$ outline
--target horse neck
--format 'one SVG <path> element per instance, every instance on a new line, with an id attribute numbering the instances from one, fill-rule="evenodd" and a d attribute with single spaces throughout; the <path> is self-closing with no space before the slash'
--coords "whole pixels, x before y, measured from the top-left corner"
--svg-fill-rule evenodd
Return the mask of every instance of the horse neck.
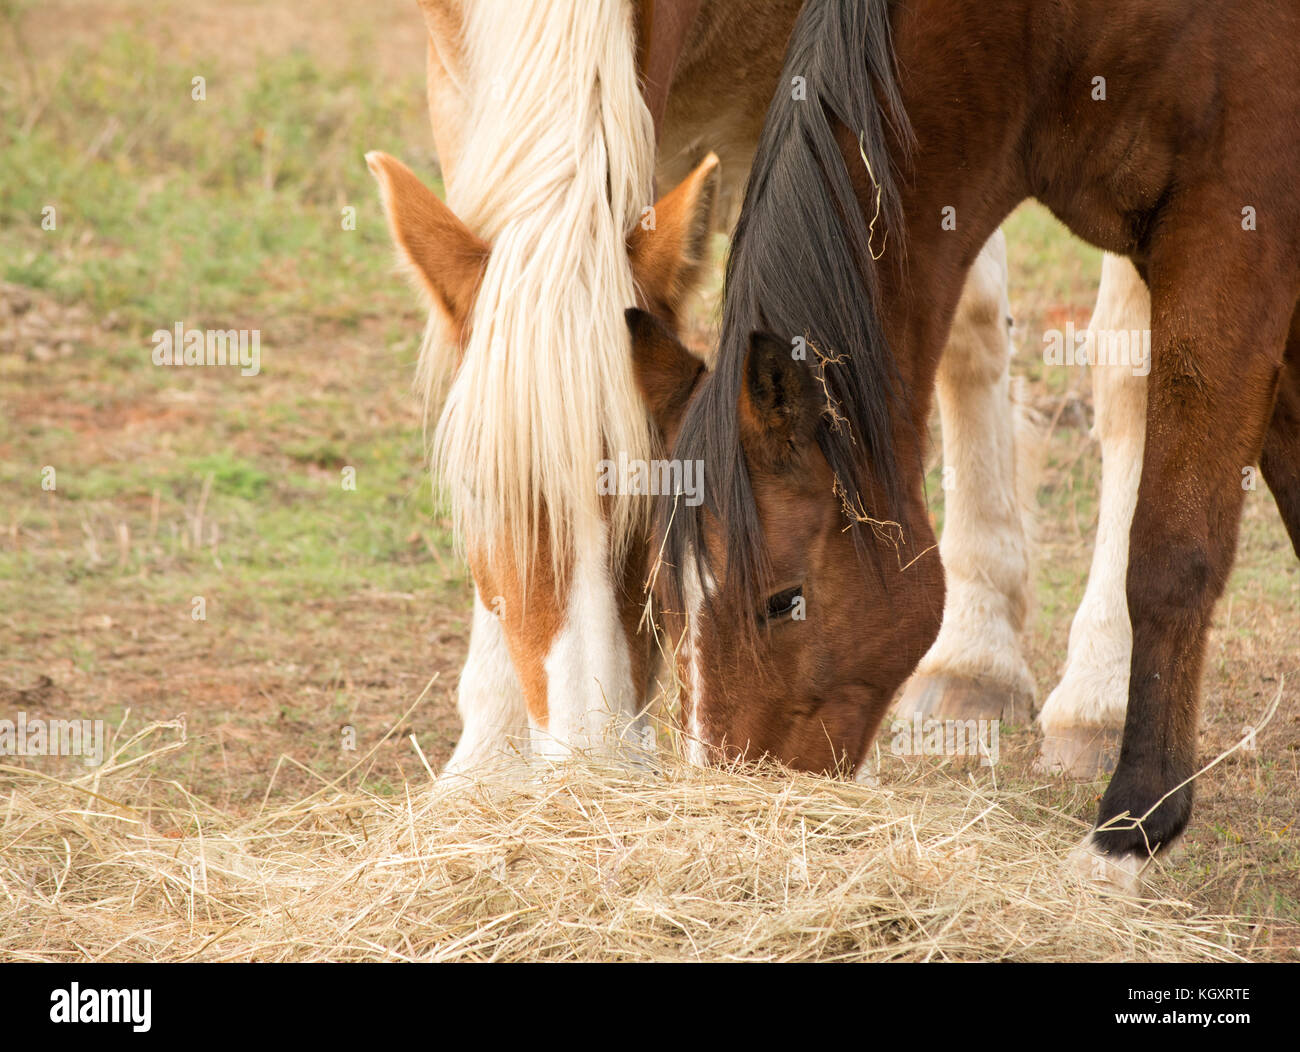
<path id="1" fill-rule="evenodd" d="M 904 222 L 902 236 L 893 236 L 877 266 L 881 292 L 881 320 L 901 376 L 912 396 L 908 404 L 915 433 L 924 434 L 939 356 L 954 316 L 968 270 L 1000 223 L 1029 193 L 1016 145 L 1029 126 L 1033 109 L 1030 90 L 1037 73 L 1028 63 L 1023 36 L 1027 20 L 1047 38 L 1053 28 L 1035 0 L 914 0 L 894 5 L 893 34 L 900 89 L 915 139 L 907 150 L 891 134 L 890 153 L 897 161 L 899 194 Z M 876 208 L 876 186 L 859 159 L 857 140 L 842 128 L 839 140 L 863 215 L 870 219 Z"/>

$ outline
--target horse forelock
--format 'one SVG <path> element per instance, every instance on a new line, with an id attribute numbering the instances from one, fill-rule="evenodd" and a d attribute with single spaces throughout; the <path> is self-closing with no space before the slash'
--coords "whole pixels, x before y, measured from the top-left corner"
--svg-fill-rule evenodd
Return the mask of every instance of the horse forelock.
<path id="1" fill-rule="evenodd" d="M 461 41 L 469 91 L 465 141 L 447 189 L 450 207 L 491 246 L 459 364 L 434 323 L 426 330 L 417 377 L 428 420 L 443 401 L 432 443 L 433 467 L 447 485 L 461 541 L 507 549 L 519 570 L 543 547 L 558 569 L 606 529 L 611 560 L 617 562 L 648 525 L 644 497 L 598 493 L 599 461 L 625 453 L 630 459 L 650 457 L 650 426 L 633 374 L 624 309 L 636 302 L 625 239 L 649 201 L 653 168 L 653 130 L 638 85 L 630 3 L 593 3 L 582 0 L 480 0 L 467 9 Z"/>
<path id="2" fill-rule="evenodd" d="M 755 498 L 741 440 L 738 407 L 750 332 L 761 329 L 791 340 L 800 335 L 808 342 L 808 365 L 824 383 L 828 403 L 816 439 L 836 479 L 844 505 L 881 521 L 896 518 L 902 491 L 892 432 L 891 402 L 899 393 L 899 376 L 880 323 L 876 258 L 888 229 L 888 251 L 901 253 L 903 224 L 886 132 L 906 148 L 911 135 L 897 86 L 887 0 L 809 0 L 795 24 L 778 90 L 767 114 L 728 261 L 721 337 L 716 366 L 684 416 L 673 458 L 704 461 L 710 481 L 703 504 L 663 514 L 665 581 L 670 605 L 682 609 L 692 553 L 734 598 L 754 596 L 768 581 L 767 557 Z M 880 193 L 880 214 L 873 227 L 864 219 L 837 141 L 834 121 L 853 132 Z M 705 516 L 713 516 L 722 526 L 725 565 L 717 568 L 702 535 Z M 866 559 L 877 555 L 869 528 L 854 529 L 859 555 Z M 872 481 L 886 493 L 886 508 L 867 508 L 864 495 Z M 796 98 L 796 77 L 805 82 L 806 98 Z M 752 605 L 745 603 L 750 630 L 757 626 Z"/>

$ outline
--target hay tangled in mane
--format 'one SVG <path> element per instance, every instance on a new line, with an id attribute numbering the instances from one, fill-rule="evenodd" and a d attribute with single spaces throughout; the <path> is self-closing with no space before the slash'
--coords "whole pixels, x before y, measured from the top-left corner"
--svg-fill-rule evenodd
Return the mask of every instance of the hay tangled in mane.
<path id="1" fill-rule="evenodd" d="M 1233 960 L 1245 943 L 1244 925 L 1177 902 L 1142 903 L 1105 897 L 1064 875 L 1061 860 L 1082 826 L 1020 794 L 952 780 L 936 785 L 933 768 L 882 789 L 806 775 L 695 769 L 664 755 L 640 774 L 578 762 L 514 787 L 482 785 L 436 798 L 424 782 L 387 798 L 329 783 L 304 800 L 243 815 L 221 811 L 151 772 L 158 758 L 187 746 L 157 723 L 116 746 L 102 769 L 69 782 L 8 766 L 0 772 L 9 784 L 0 807 L 0 959 L 53 961 L 584 960 Z"/>
<path id="2" fill-rule="evenodd" d="M 869 567 L 878 555 L 876 523 L 901 522 L 905 481 L 921 464 L 901 462 L 893 430 L 893 407 L 906 404 L 897 365 L 883 328 L 878 254 L 889 239 L 887 266 L 902 266 L 904 223 L 896 168 L 907 163 L 912 140 L 894 62 L 889 5 L 885 0 L 808 0 L 794 25 L 777 91 L 767 110 L 728 257 L 721 330 L 715 365 L 684 414 L 672 453 L 674 460 L 703 462 L 710 481 L 702 504 L 679 513 L 661 505 L 658 525 L 666 537 L 663 583 L 669 608 L 686 608 L 686 577 L 701 573 L 737 599 L 741 632 L 751 640 L 758 626 L 752 611 L 772 584 L 765 539 L 742 442 L 740 402 L 752 332 L 766 332 L 783 343 L 801 336 L 815 352 L 807 367 L 824 395 L 826 409 L 814 438 L 833 473 L 846 516 L 861 560 Z M 876 190 L 872 219 L 864 217 L 837 133 L 850 131 Z M 705 540 L 705 523 L 715 519 L 725 540 L 725 557 L 717 557 Z M 874 507 L 866 496 L 878 484 L 883 503 Z M 806 98 L 789 87 L 804 85 Z"/>

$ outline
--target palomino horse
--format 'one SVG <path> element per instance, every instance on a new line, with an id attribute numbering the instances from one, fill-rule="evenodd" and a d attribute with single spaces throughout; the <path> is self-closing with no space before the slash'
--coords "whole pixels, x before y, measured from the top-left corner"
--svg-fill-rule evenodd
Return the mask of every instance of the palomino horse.
<path id="1" fill-rule="evenodd" d="M 542 749 L 594 743 L 608 729 L 610 709 L 629 719 L 645 700 L 645 641 L 632 629 L 641 573 L 613 557 L 589 558 L 575 577 L 541 573 L 533 580 L 500 551 L 542 542 L 538 511 L 552 529 L 581 512 L 596 472 L 563 478 L 541 471 L 546 451 L 532 444 L 534 428 L 553 433 L 552 447 L 573 452 L 610 439 L 609 414 L 627 413 L 624 336 L 608 332 L 607 304 L 593 303 L 593 287 L 611 294 L 628 286 L 615 264 L 633 187 L 645 181 L 643 121 L 628 93 L 630 33 L 615 4 L 478 4 L 464 11 L 458 0 L 422 0 L 429 31 L 428 106 L 451 203 L 474 227 L 476 237 L 406 178 L 407 195 L 392 193 L 394 162 L 375 158 L 395 232 L 425 246 L 425 267 L 415 266 L 436 302 L 420 370 L 430 407 L 439 389 L 436 375 L 468 361 L 438 430 L 444 467 L 453 481 L 470 476 L 458 492 L 478 592 L 470 651 L 458 694 L 465 729 L 448 771 L 477 769 L 532 732 Z M 1009 384 L 1004 270 L 997 238 L 963 298 L 938 383 L 948 459 L 973 466 L 968 484 L 951 493 L 942 551 L 950 580 L 943 630 L 915 679 L 916 703 L 930 713 L 1011 714 L 1034 693 L 1020 644 L 1028 593 L 1026 544 L 1019 514 Z M 713 147 L 722 154 L 722 215 L 734 215 L 800 0 L 643 0 L 635 9 L 646 102 L 660 133 L 659 184 L 675 183 Z M 1061 694 L 1072 681 L 1090 684 L 1107 674 L 1096 647 L 1074 651 L 1064 680 L 1044 711 L 1060 715 L 1052 741 L 1085 772 L 1100 710 L 1091 691 Z M 592 527 L 609 549 L 626 547 L 629 513 Z M 558 273 L 586 275 L 586 281 L 542 283 L 547 275 L 527 268 L 532 249 Z M 1126 520 L 1098 553 L 1114 552 L 1126 553 Z M 567 368 L 563 383 L 584 385 L 581 398 L 566 399 L 554 374 Z M 671 279 L 679 298 L 692 271 L 688 260 Z M 492 356 L 508 352 L 521 358 L 491 375 Z M 598 223 L 602 195 L 621 217 Z M 554 86 L 576 83 L 587 90 L 552 98 Z M 1107 601 L 1080 609 L 1114 610 L 1114 573 Z M 597 245 L 570 237 L 585 221 Z M 1118 269 L 1117 289 L 1141 284 Z M 658 252 L 662 264 L 684 245 L 681 241 Z M 450 351 L 436 339 L 451 321 Z M 1113 688 L 1121 721 L 1125 691 Z M 576 370 L 564 363 L 593 362 L 599 368 Z M 492 419 L 477 420 L 474 412 L 489 406 Z"/>
<path id="2" fill-rule="evenodd" d="M 1134 262 L 1150 289 L 1153 339 L 1141 474 L 1130 533 L 1126 591 L 1133 636 L 1125 726 L 1119 760 L 1080 858 L 1095 875 L 1130 887 L 1147 859 L 1180 836 L 1191 813 L 1200 677 L 1209 618 L 1233 560 L 1245 468 L 1259 461 L 1295 542 L 1300 542 L 1300 209 L 1291 186 L 1300 161 L 1300 83 L 1273 74 L 1300 64 L 1300 10 L 1255 0 L 1226 7 L 1204 0 L 1044 5 L 1028 0 L 808 0 L 791 38 L 783 79 L 807 92 L 778 92 L 769 111 L 731 252 L 717 369 L 697 384 L 675 435 L 674 458 L 703 460 L 711 477 L 703 507 L 666 506 L 665 568 L 658 577 L 687 639 L 681 653 L 687 719 L 707 748 L 724 754 L 748 747 L 805 768 L 859 763 L 897 687 L 937 636 L 945 588 L 922 495 L 921 440 L 940 357 L 970 267 L 997 226 L 1022 199 L 1037 196 L 1078 235 Z M 662 363 L 667 333 L 636 331 Z M 793 596 L 802 597 L 806 620 L 792 619 Z M 799 341 L 811 349 L 806 364 L 790 354 Z"/>

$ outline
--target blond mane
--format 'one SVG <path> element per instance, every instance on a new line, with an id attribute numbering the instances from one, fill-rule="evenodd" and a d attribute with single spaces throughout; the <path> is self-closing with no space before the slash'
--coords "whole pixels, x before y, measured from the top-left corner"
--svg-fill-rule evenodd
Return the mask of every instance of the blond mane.
<path id="1" fill-rule="evenodd" d="M 647 415 L 633 378 L 624 309 L 636 302 L 625 238 L 650 202 L 654 159 L 653 128 L 639 89 L 630 3 L 583 0 L 478 0 L 465 11 L 462 43 L 467 112 L 463 144 L 447 189 L 450 207 L 493 247 L 471 318 L 471 331 L 459 370 L 437 324 L 427 329 L 417 379 L 430 417 L 447 390 L 432 444 L 432 462 L 450 491 L 460 536 L 471 548 L 502 547 L 522 568 L 544 541 L 557 567 L 570 565 L 571 554 L 598 542 L 603 522 L 608 522 L 609 554 L 618 560 L 646 522 L 646 511 L 632 495 L 598 496 L 598 461 L 626 450 L 629 457 L 648 458 L 651 442 Z"/>

